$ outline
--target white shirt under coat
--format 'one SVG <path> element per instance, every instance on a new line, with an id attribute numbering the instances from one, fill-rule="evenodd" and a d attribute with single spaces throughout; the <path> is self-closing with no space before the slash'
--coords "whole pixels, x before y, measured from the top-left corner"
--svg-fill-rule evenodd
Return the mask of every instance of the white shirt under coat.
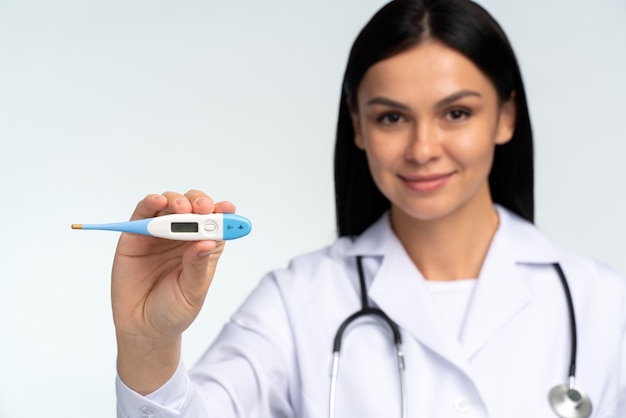
<path id="1" fill-rule="evenodd" d="M 464 417 L 525 418 L 555 417 L 548 403 L 548 393 L 553 386 L 567 382 L 570 356 L 570 329 L 565 294 L 552 263 L 559 262 L 571 287 L 578 329 L 577 385 L 590 395 L 594 407 L 593 418 L 626 418 L 626 280 L 608 267 L 554 245 L 531 224 L 498 206 L 500 222 L 471 297 L 460 334 L 451 326 L 428 289 L 423 278 L 392 231 L 387 214 L 354 241 L 343 237 L 328 248 L 294 259 L 288 268 L 269 273 L 227 324 L 215 342 L 189 373 L 182 364 L 171 380 L 154 393 L 143 398 L 117 380 L 119 418 L 220 417 L 328 417 L 332 345 L 338 326 L 361 306 L 355 257 L 363 255 L 370 303 L 384 310 L 400 327 L 403 338 L 409 418 Z M 338 375 L 336 417 L 399 418 L 401 405 L 397 364 L 390 330 L 376 318 L 364 318 L 345 332 Z"/>

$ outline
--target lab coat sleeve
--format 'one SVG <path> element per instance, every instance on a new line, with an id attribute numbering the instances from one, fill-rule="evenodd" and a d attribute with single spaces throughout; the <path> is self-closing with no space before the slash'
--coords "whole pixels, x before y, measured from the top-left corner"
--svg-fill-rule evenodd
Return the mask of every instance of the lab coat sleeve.
<path id="1" fill-rule="evenodd" d="M 179 416 L 178 411 L 182 406 L 187 396 L 189 385 L 187 371 L 181 362 L 177 370 L 172 378 L 156 391 L 144 397 L 131 389 L 123 383 L 119 376 L 116 377 L 116 393 L 118 401 L 117 408 L 117 418 L 131 418 L 139 415 L 143 418 L 147 416 L 154 415 L 158 412 L 160 417 L 168 418 Z"/>
<path id="2" fill-rule="evenodd" d="M 248 418 L 263 417 L 285 417 L 294 415 L 293 394 L 298 382 L 291 329 L 280 291 L 273 275 L 267 275 L 226 325 L 217 339 L 189 372 L 181 365 L 171 379 L 154 393 L 143 397 L 129 389 L 118 379 L 116 387 L 118 403 L 118 418 L 149 418 L 244 417 Z"/>

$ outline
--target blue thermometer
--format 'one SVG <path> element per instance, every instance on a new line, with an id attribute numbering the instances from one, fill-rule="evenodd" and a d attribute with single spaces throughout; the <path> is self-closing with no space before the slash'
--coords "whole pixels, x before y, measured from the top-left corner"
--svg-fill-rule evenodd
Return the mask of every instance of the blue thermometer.
<path id="1" fill-rule="evenodd" d="M 122 232 L 152 236 L 166 239 L 187 241 L 210 240 L 218 241 L 235 239 L 248 235 L 251 230 L 251 222 L 246 218 L 240 215 L 215 213 L 209 214 L 193 214 L 173 214 L 138 220 L 116 223 L 94 224 L 73 224 L 71 229 L 94 230 L 104 230 Z"/>

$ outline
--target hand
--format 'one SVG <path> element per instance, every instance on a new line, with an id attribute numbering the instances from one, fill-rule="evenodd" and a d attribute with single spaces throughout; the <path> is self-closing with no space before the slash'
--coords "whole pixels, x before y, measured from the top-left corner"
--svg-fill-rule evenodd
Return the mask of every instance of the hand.
<path id="1" fill-rule="evenodd" d="M 147 361 L 153 360 L 162 363 L 168 363 L 168 374 L 177 366 L 180 349 L 180 336 L 199 314 L 214 274 L 217 262 L 224 248 L 224 242 L 206 241 L 177 241 L 124 233 L 120 238 L 115 255 L 112 272 L 112 296 L 113 314 L 118 342 L 118 370 L 125 383 L 132 387 L 124 377 L 130 380 L 140 377 L 144 380 L 146 370 L 157 371 L 154 364 L 137 364 L 138 360 Z M 139 202 L 131 219 L 134 220 L 174 213 L 233 213 L 236 207 L 230 202 L 214 203 L 212 199 L 200 191 L 192 190 L 183 195 L 171 192 L 160 195 L 149 195 Z M 140 386 L 151 386 L 144 381 Z M 164 354 L 168 359 L 160 358 Z"/>

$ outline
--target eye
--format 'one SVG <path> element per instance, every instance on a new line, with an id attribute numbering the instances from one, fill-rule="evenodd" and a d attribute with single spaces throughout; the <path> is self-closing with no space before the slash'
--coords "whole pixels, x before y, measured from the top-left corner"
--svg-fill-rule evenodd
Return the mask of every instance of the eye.
<path id="1" fill-rule="evenodd" d="M 397 124 L 403 121 L 403 117 L 400 113 L 396 112 L 386 112 L 377 117 L 377 122 L 386 125 L 392 125 Z"/>
<path id="2" fill-rule="evenodd" d="M 450 121 L 461 121 L 467 119 L 470 115 L 471 114 L 468 110 L 460 108 L 450 109 L 445 115 L 445 118 Z"/>

